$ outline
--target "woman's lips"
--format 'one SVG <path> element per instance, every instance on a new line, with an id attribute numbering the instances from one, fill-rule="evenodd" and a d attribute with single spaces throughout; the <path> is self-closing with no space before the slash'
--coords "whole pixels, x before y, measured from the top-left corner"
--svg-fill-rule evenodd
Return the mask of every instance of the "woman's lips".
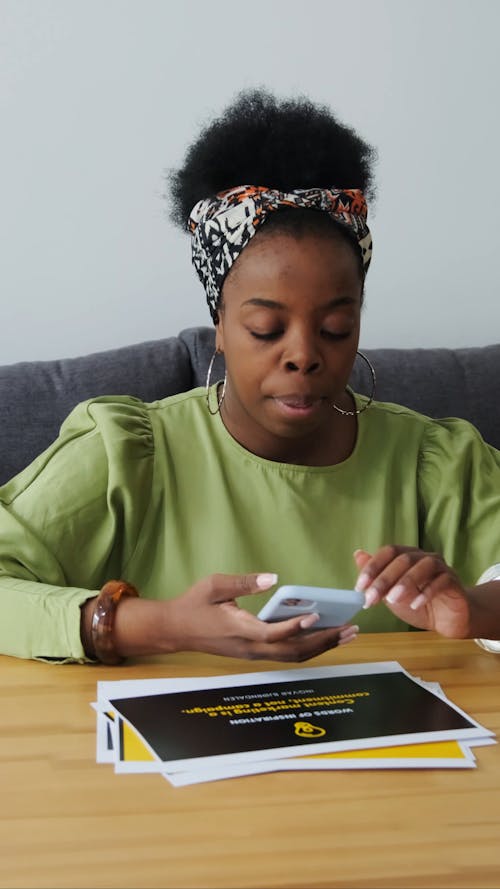
<path id="1" fill-rule="evenodd" d="M 289 416 L 309 416 L 315 412 L 320 406 L 323 399 L 311 396 L 287 395 L 283 396 L 275 396 L 274 400 L 280 411 Z"/>

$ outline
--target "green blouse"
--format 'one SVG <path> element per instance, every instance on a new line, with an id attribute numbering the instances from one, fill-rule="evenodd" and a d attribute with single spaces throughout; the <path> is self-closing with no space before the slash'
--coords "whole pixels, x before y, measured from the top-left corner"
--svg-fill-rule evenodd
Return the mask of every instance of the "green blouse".
<path id="1" fill-rule="evenodd" d="M 277 572 L 280 583 L 352 588 L 357 575 L 352 553 L 357 547 L 372 552 L 385 543 L 412 545 L 441 553 L 467 585 L 473 585 L 487 566 L 500 561 L 500 452 L 485 444 L 473 426 L 460 419 L 432 420 L 399 405 L 376 403 L 359 416 L 357 441 L 351 456 L 339 465 L 314 467 L 273 462 L 250 454 L 229 435 L 219 415 L 209 415 L 202 388 L 147 404 L 131 397 L 102 397 L 82 403 L 66 419 L 56 442 L 0 491 L 0 653 L 24 657 L 64 660 L 85 660 L 80 637 L 80 606 L 109 579 L 122 578 L 134 584 L 145 597 L 160 599 L 178 596 L 201 577 L 214 573 Z M 358 614 L 361 631 L 408 629 L 382 604 Z M 255 613 L 270 596 L 268 592 L 238 600 Z"/>

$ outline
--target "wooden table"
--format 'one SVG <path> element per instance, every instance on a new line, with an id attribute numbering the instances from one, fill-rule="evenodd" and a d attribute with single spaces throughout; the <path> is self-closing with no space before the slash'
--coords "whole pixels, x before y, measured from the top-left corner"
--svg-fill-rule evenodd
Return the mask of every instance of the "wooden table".
<path id="1" fill-rule="evenodd" d="M 281 668 L 276 664 L 259 664 L 201 655 L 184 654 L 132 663 L 120 668 L 71 665 L 57 666 L 0 657 L 1 716 L 0 745 L 0 887 L 18 887 L 216 887 L 462 887 L 498 887 L 500 883 L 500 745 L 476 749 L 478 765 L 476 770 L 423 770 L 273 773 L 173 789 L 161 775 L 115 775 L 112 767 L 95 763 L 95 714 L 89 703 L 95 699 L 97 679 L 208 675 Z M 500 656 L 484 652 L 471 641 L 451 642 L 426 633 L 368 634 L 354 643 L 309 662 L 307 666 L 395 659 L 416 676 L 440 682 L 450 699 L 500 736 Z"/>

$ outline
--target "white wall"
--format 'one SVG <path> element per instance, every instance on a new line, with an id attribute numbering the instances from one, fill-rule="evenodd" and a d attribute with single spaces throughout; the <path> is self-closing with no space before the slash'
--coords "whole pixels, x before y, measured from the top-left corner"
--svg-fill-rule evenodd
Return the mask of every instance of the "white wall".
<path id="1" fill-rule="evenodd" d="M 368 278 L 363 346 L 472 345 L 500 341 L 498 240 L 500 125 L 498 90 L 500 79 L 500 3 L 496 0 L 297 0 L 189 0 L 0 0 L 0 301 L 2 328 L 0 363 L 76 355 L 174 334 L 185 326 L 210 323 L 201 288 L 190 265 L 189 241 L 169 223 L 163 195 L 165 169 L 178 164 L 197 129 L 244 87 L 261 84 L 284 96 L 299 92 L 331 105 L 342 119 L 379 148 L 378 199 L 370 214 L 376 252 Z"/>

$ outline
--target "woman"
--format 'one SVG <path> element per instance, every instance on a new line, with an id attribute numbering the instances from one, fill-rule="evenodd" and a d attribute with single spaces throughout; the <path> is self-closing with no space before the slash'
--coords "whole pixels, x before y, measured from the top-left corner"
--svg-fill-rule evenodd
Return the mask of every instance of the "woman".
<path id="1" fill-rule="evenodd" d="M 499 560 L 500 454 L 484 443 L 472 425 L 460 420 L 432 421 L 409 410 L 354 394 L 346 387 L 357 353 L 365 278 L 372 252 L 365 197 L 371 190 L 372 150 L 328 111 L 301 100 L 279 103 L 266 93 L 245 93 L 197 139 L 172 181 L 174 217 L 191 232 L 193 262 L 204 287 L 227 372 L 223 381 L 148 405 L 133 398 L 98 398 L 77 407 L 67 420 L 56 443 L 2 490 L 0 526 L 0 651 L 19 656 L 61 660 L 95 659 L 115 664 L 128 655 L 194 650 L 241 657 L 301 661 L 355 638 L 358 626 L 311 631 L 317 618 L 312 614 L 269 626 L 255 617 L 276 582 L 358 588 L 366 593 L 366 607 L 358 621 L 363 630 L 430 628 L 452 637 L 482 636 L 500 639 L 500 579 L 474 586 L 480 573 Z"/>

